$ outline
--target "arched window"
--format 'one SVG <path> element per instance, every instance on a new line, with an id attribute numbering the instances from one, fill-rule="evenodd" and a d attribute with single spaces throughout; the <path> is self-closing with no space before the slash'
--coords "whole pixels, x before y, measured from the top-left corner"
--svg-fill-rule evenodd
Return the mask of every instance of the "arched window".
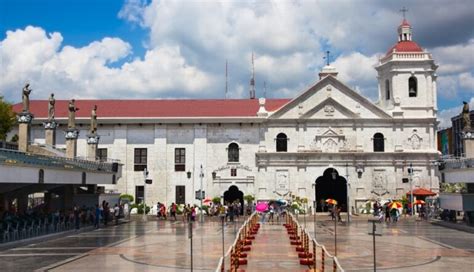
<path id="1" fill-rule="evenodd" d="M 409 85 L 409 97 L 417 97 L 417 80 L 415 76 L 411 76 L 409 79 L 408 83 Z"/>
<path id="2" fill-rule="evenodd" d="M 234 143 L 230 143 L 228 147 L 228 162 L 239 162 L 239 148 L 238 144 Z"/>
<path id="3" fill-rule="evenodd" d="M 373 140 L 374 152 L 384 152 L 384 135 L 381 133 L 376 133 L 375 135 L 374 133 Z"/>
<path id="4" fill-rule="evenodd" d="M 288 140 L 286 134 L 282 133 L 279 133 L 276 138 L 276 151 L 279 152 L 287 152 L 287 142 Z"/>
<path id="5" fill-rule="evenodd" d="M 386 99 L 386 100 L 390 100 L 390 83 L 388 79 L 385 82 Z"/>
<path id="6" fill-rule="evenodd" d="M 44 182 L 44 170 L 42 169 L 39 170 L 38 183 L 43 184 Z"/>

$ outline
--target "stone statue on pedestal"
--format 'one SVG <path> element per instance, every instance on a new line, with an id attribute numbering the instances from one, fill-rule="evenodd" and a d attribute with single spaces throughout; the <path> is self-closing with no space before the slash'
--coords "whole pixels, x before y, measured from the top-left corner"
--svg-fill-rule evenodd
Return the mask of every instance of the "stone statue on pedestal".
<path id="1" fill-rule="evenodd" d="M 90 130 L 90 134 L 96 134 L 97 130 L 97 105 L 94 105 L 94 107 L 91 112 Z"/>
<path id="2" fill-rule="evenodd" d="M 29 88 L 29 82 L 28 84 L 27 82 L 22 91 L 22 98 L 23 108 L 23 112 L 29 112 L 29 96 L 32 90 L 32 89 Z"/>
<path id="3" fill-rule="evenodd" d="M 470 132 L 471 130 L 471 124 L 470 115 L 469 104 L 465 101 L 463 101 L 464 107 L 463 105 L 462 114 L 463 128 L 463 132 Z"/>
<path id="4" fill-rule="evenodd" d="M 53 121 L 55 117 L 55 102 L 54 93 L 51 93 L 50 98 L 49 96 L 48 113 L 48 121 Z"/>
<path id="5" fill-rule="evenodd" d="M 69 113 L 68 124 L 68 128 L 70 129 L 74 129 L 75 127 L 75 112 L 80 109 L 78 108 L 76 108 L 74 102 L 75 104 L 75 100 L 74 99 L 70 100 L 68 107 Z"/>

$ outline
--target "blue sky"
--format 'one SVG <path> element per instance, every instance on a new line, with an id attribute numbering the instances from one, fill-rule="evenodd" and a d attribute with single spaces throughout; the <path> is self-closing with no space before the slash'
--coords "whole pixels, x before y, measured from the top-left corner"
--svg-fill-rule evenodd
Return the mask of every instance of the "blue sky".
<path id="1" fill-rule="evenodd" d="M 462 100 L 474 102 L 474 15 L 474 2 L 467 0 L 433 0 L 428 8 L 425 1 L 381 1 L 371 0 L 349 1 L 202 1 L 104 0 L 0 0 L 0 93 L 13 103 L 20 99 L 18 94 L 25 81 L 29 81 L 34 89 L 33 98 L 44 99 L 53 91 L 58 98 L 216 98 L 223 98 L 225 82 L 224 71 L 226 59 L 229 64 L 229 98 L 247 97 L 251 53 L 255 52 L 257 96 L 263 96 L 263 81 L 267 82 L 267 97 L 293 97 L 317 79 L 317 73 L 324 64 L 324 52 L 331 49 L 333 63 L 339 71 L 341 80 L 373 100 L 377 100 L 377 84 L 374 63 L 396 42 L 396 29 L 402 18 L 399 9 L 403 6 L 408 6 L 407 18 L 414 28 L 414 40 L 433 54 L 436 62 L 440 64 L 438 84 L 440 116 L 446 119 L 449 115 L 457 114 Z"/>

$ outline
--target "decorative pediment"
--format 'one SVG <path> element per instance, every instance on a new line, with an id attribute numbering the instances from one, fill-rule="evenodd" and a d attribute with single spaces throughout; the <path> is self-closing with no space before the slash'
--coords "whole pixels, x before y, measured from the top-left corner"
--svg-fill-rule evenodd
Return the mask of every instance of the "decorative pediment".
<path id="1" fill-rule="evenodd" d="M 351 110 L 345 107 L 331 97 L 329 97 L 322 102 L 306 112 L 299 117 L 301 119 L 322 118 L 358 118 L 360 114 L 357 114 Z"/>
<path id="2" fill-rule="evenodd" d="M 327 76 L 303 92 L 271 115 L 268 119 L 327 119 L 356 118 L 379 119 L 392 119 L 392 116 L 361 95 L 344 84 L 332 76 Z"/>
<path id="3" fill-rule="evenodd" d="M 348 141 L 342 131 L 338 131 L 330 127 L 321 133 L 318 133 L 315 137 L 312 144 L 310 146 L 311 151 L 324 152 L 332 153 L 339 152 L 349 151 Z"/>

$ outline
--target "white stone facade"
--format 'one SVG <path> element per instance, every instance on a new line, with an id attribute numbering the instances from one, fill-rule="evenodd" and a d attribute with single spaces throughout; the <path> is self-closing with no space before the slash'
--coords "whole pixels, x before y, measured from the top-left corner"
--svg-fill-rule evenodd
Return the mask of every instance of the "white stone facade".
<path id="1" fill-rule="evenodd" d="M 147 167 L 154 184 L 146 185 L 145 198 L 148 204 L 159 202 L 175 202 L 176 185 L 185 186 L 185 202 L 197 203 L 193 196 L 200 187 L 200 166 L 204 168 L 203 187 L 208 197 L 221 196 L 231 185 L 235 185 L 245 194 L 255 195 L 256 199 L 274 199 L 288 197 L 289 193 L 314 201 L 314 182 L 327 168 L 334 168 L 339 175 L 349 180 L 350 207 L 360 207 L 367 199 L 380 198 L 401 198 L 410 188 L 409 183 L 402 183 L 403 178 L 408 178 L 408 166 L 413 165 L 413 188 L 422 187 L 437 192 L 440 187 L 433 162 L 437 158 L 436 139 L 436 65 L 428 52 L 392 52 L 381 59 L 377 67 L 379 83 L 379 101 L 375 104 L 345 85 L 337 79 L 335 70 L 324 74 L 322 79 L 274 112 L 267 112 L 262 108 L 252 117 L 239 118 L 238 116 L 213 118 L 196 117 L 164 118 L 99 118 L 99 148 L 107 148 L 109 158 L 118 159 L 124 164 L 122 176 L 114 187 L 108 184 L 107 189 L 115 189 L 122 193 L 135 194 L 135 187 L 144 185 L 143 171 L 134 171 L 134 148 L 147 148 Z M 185 171 L 175 172 L 175 148 L 185 148 Z M 78 156 L 86 156 L 86 140 L 87 128 L 80 129 L 78 144 Z M 281 133 L 287 134 L 287 152 L 276 152 L 276 136 Z M 231 143 L 239 144 L 239 162 L 228 162 L 228 148 Z M 384 152 L 374 152 L 374 135 L 383 134 Z M 416 96 L 409 97 L 409 77 L 416 77 Z M 42 128 L 35 126 L 32 132 L 33 139 L 41 142 L 44 134 Z M 64 138 L 58 133 L 57 144 L 64 146 Z M 231 176 L 231 169 L 236 169 L 236 176 Z M 186 177 L 189 170 L 191 177 Z"/>

